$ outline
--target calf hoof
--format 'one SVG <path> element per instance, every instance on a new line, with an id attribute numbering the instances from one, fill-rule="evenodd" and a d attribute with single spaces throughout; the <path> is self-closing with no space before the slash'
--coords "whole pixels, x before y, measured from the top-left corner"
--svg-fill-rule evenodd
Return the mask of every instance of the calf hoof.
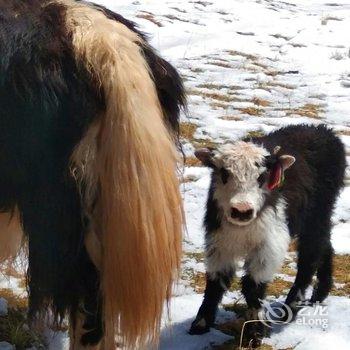
<path id="1" fill-rule="evenodd" d="M 262 340 L 267 333 L 267 327 L 263 324 L 259 322 L 260 323 L 252 323 L 247 325 L 246 328 L 244 338 L 246 339 L 247 345 L 250 348 L 257 348 L 261 346 L 262 342 Z"/>
<path id="2" fill-rule="evenodd" d="M 210 331 L 210 328 L 205 319 L 203 317 L 201 318 L 196 318 L 195 322 L 194 320 L 193 322 L 190 329 L 188 333 L 191 335 L 199 335 L 204 334 Z"/>

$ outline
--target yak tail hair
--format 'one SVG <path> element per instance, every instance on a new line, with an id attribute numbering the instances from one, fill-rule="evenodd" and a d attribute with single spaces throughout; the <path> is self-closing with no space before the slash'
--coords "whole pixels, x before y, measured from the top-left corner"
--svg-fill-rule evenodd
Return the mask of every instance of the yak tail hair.
<path id="1" fill-rule="evenodd" d="M 13 265 L 15 258 L 17 258 L 24 245 L 24 237 L 22 228 L 20 215 L 17 207 L 11 212 L 1 212 L 0 215 L 0 263 L 6 266 L 6 265 L 10 266 Z"/>
<path id="2" fill-rule="evenodd" d="M 87 133 L 73 155 L 75 165 L 81 164 L 87 207 L 94 207 L 93 217 L 95 234 L 99 237 L 102 249 L 101 264 L 101 290 L 104 302 L 105 349 L 115 349 L 116 336 L 129 349 L 141 348 L 149 343 L 158 344 L 162 312 L 166 300 L 169 300 L 174 280 L 177 276 L 181 257 L 181 240 L 183 224 L 183 210 L 176 171 L 178 158 L 174 143 L 165 125 L 155 86 L 148 66 L 141 52 L 143 41 L 139 36 L 120 23 L 106 18 L 103 13 L 92 7 L 66 0 L 67 8 L 67 25 L 72 34 L 73 45 L 77 61 L 85 65 L 98 82 L 105 100 L 105 111 Z"/>

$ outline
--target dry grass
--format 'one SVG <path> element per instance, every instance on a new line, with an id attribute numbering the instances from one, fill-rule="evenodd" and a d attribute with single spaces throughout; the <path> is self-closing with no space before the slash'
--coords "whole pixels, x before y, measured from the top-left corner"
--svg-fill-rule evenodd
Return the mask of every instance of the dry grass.
<path id="1" fill-rule="evenodd" d="M 28 301 L 26 296 L 19 296 L 12 291 L 11 289 L 7 288 L 3 288 L 1 289 L 0 290 L 0 297 L 6 299 L 10 308 L 20 308 L 22 309 L 27 308 L 28 304 Z"/>
<path id="2" fill-rule="evenodd" d="M 263 110 L 259 109 L 261 108 L 251 107 L 245 107 L 247 108 L 243 108 L 239 109 L 241 113 L 246 114 L 253 116 L 261 116 L 263 114 Z"/>
<path id="3" fill-rule="evenodd" d="M 195 73 L 203 73 L 205 70 L 201 68 L 197 67 L 190 67 L 190 70 Z"/>
<path id="4" fill-rule="evenodd" d="M 169 19 L 173 21 L 175 20 L 188 23 L 190 23 L 192 22 L 186 19 L 182 18 L 181 18 L 177 16 L 170 14 L 168 15 L 164 15 L 164 17 Z"/>
<path id="5" fill-rule="evenodd" d="M 218 350 L 251 350 L 252 348 L 243 347 L 239 347 L 239 334 L 236 333 L 238 332 L 233 332 L 237 334 L 236 335 L 237 340 L 234 340 L 228 341 L 220 345 L 215 345 L 211 348 L 213 349 Z M 265 344 L 262 344 L 260 347 L 256 348 L 253 349 L 257 350 L 273 350 L 273 347 L 269 345 Z M 290 349 L 286 349 L 284 350 L 288 350 Z"/>
<path id="6" fill-rule="evenodd" d="M 296 48 L 300 48 L 307 47 L 307 45 L 300 43 L 290 43 L 290 45 Z"/>
<path id="7" fill-rule="evenodd" d="M 246 135 L 245 137 L 248 138 L 258 138 L 264 136 L 264 132 L 258 130 L 256 131 L 249 131 Z"/>
<path id="8" fill-rule="evenodd" d="M 283 294 L 285 293 L 285 291 L 290 289 L 292 285 L 292 283 L 288 281 L 286 281 L 279 277 L 276 277 L 273 282 L 268 285 L 267 291 L 267 295 L 272 295 L 276 297 L 278 297 Z"/>
<path id="9" fill-rule="evenodd" d="M 28 301 L 26 297 L 15 295 L 11 289 L 3 288 L 5 289 L 0 289 L 0 297 L 6 299 L 8 304 L 8 315 L 0 317 L 0 341 L 6 341 L 15 346 L 16 349 L 21 350 L 34 347 L 37 349 L 45 349 L 44 343 L 42 337 L 34 330 L 28 328 L 27 313 Z"/>
<path id="10" fill-rule="evenodd" d="M 186 157 L 185 160 L 185 166 L 190 167 L 194 167 L 203 166 L 203 164 L 195 157 Z"/>
<path id="11" fill-rule="evenodd" d="M 180 136 L 190 141 L 192 141 L 194 138 L 194 134 L 196 131 L 198 126 L 196 124 L 189 122 L 182 122 L 184 123 L 180 123 Z"/>
<path id="12" fill-rule="evenodd" d="M 334 258 L 334 273 L 333 271 L 334 280 L 336 283 L 340 283 L 343 285 L 342 286 L 338 288 L 334 287 L 333 288 L 331 292 L 332 295 L 341 296 L 345 296 L 349 297 L 350 295 L 350 255 L 335 255 Z"/>
<path id="13" fill-rule="evenodd" d="M 225 115 L 221 117 L 220 118 L 220 119 L 230 121 L 241 121 L 242 119 L 242 117 L 238 115 Z"/>
<path id="14" fill-rule="evenodd" d="M 218 144 L 212 140 L 210 139 L 194 139 L 193 141 L 193 145 L 197 148 L 207 147 L 212 148 L 216 148 Z"/>
<path id="15" fill-rule="evenodd" d="M 153 14 L 148 12 L 143 11 L 140 13 L 136 14 L 137 19 L 138 18 L 141 18 L 149 21 L 153 23 L 159 27 L 161 27 L 163 26 L 161 22 L 155 19 L 154 15 Z"/>
<path id="16" fill-rule="evenodd" d="M 216 92 L 211 92 L 193 89 L 189 89 L 187 92 L 188 95 L 199 96 L 200 96 L 204 98 L 208 98 L 219 102 L 228 102 L 226 103 L 233 102 L 245 102 L 249 100 L 245 99 L 235 96 L 228 94 L 223 94 Z"/>
<path id="17" fill-rule="evenodd" d="M 339 296 L 350 297 L 350 283 L 345 283 L 344 285 L 338 288 L 335 288 L 335 287 L 332 289 L 330 294 L 335 296 Z"/>
<path id="18" fill-rule="evenodd" d="M 41 336 L 34 331 L 29 329 L 27 320 L 26 311 L 25 309 L 17 308 L 9 308 L 7 316 L 0 317 L 0 337 L 1 341 L 5 341 L 15 346 L 16 350 L 24 350 L 29 348 L 42 349 L 47 349 Z"/>
<path id="19" fill-rule="evenodd" d="M 200 294 L 204 293 L 206 285 L 206 274 L 202 272 L 195 272 L 197 273 L 193 273 L 193 275 L 191 279 L 190 280 L 190 286 L 194 289 L 196 293 L 200 293 Z"/>
<path id="20" fill-rule="evenodd" d="M 285 262 L 282 267 L 280 271 L 280 273 L 290 276 L 296 276 L 296 270 L 289 266 L 290 262 Z"/>
<path id="21" fill-rule="evenodd" d="M 252 100 L 253 103 L 258 106 L 266 107 L 271 105 L 271 102 L 267 100 L 256 97 L 255 96 Z"/>
<path id="22" fill-rule="evenodd" d="M 341 283 L 350 283 L 350 255 L 335 255 L 334 258 L 334 278 L 336 282 Z"/>
<path id="23" fill-rule="evenodd" d="M 293 239 L 290 244 L 289 247 L 288 252 L 296 252 L 297 250 L 297 239 Z"/>
<path id="24" fill-rule="evenodd" d="M 223 89 L 234 90 L 240 90 L 244 88 L 238 85 L 228 85 L 224 84 L 208 83 L 198 84 L 197 88 L 204 88 L 210 90 L 219 90 Z"/>
<path id="25" fill-rule="evenodd" d="M 223 68 L 227 68 L 229 69 L 234 67 L 230 64 L 222 61 L 208 61 L 208 64 L 218 66 Z"/>
<path id="26" fill-rule="evenodd" d="M 275 81 L 271 81 L 265 84 L 271 87 L 281 87 L 285 89 L 291 90 L 295 89 L 295 86 L 284 83 L 279 82 Z"/>
<path id="27" fill-rule="evenodd" d="M 350 136 L 350 130 L 340 130 L 342 131 L 337 131 L 337 135 Z"/>
<path id="28" fill-rule="evenodd" d="M 319 105 L 309 103 L 300 107 L 288 110 L 286 112 L 287 115 L 297 114 L 298 115 L 316 119 L 320 119 L 321 118 L 320 113 L 324 113 L 324 109 Z"/>
<path id="29" fill-rule="evenodd" d="M 209 98 L 213 99 L 217 101 L 227 102 L 231 102 L 236 101 L 236 98 L 232 97 L 232 96 L 215 93 L 203 92 L 202 95 Z"/>
<path id="30" fill-rule="evenodd" d="M 227 109 L 231 106 L 229 104 L 221 102 L 210 102 L 209 104 L 212 108 L 216 110 L 219 109 Z"/>
<path id="31" fill-rule="evenodd" d="M 258 57 L 255 55 L 249 54 L 242 52 L 234 50 L 230 50 L 226 52 L 228 53 L 228 54 L 232 56 L 239 56 L 243 57 L 247 59 L 256 61 Z"/>
<path id="32" fill-rule="evenodd" d="M 185 255 L 185 260 L 186 258 L 188 259 L 192 259 L 196 260 L 197 263 L 203 262 L 204 260 L 204 256 L 205 258 L 204 252 L 186 252 Z"/>
<path id="33" fill-rule="evenodd" d="M 281 34 L 277 33 L 278 34 L 273 34 L 269 35 L 271 36 L 278 39 L 285 39 L 283 40 L 289 41 L 290 39 L 290 37 L 285 36 Z"/>
<path id="34" fill-rule="evenodd" d="M 181 183 L 188 183 L 193 182 L 199 179 L 197 178 L 199 177 L 197 177 L 193 175 L 186 175 L 188 176 L 181 177 L 180 180 Z"/>
<path id="35" fill-rule="evenodd" d="M 253 61 L 252 64 L 259 67 L 265 69 L 263 70 L 267 69 L 265 70 L 269 69 L 269 66 L 265 64 L 258 61 Z"/>

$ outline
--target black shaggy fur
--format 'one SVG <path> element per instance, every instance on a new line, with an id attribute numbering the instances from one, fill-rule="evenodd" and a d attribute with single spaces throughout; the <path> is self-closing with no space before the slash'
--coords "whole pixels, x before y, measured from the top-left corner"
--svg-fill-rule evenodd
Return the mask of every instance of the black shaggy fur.
<path id="1" fill-rule="evenodd" d="M 271 152 L 276 145 L 280 145 L 282 153 L 294 155 L 296 162 L 286 173 L 285 183 L 280 192 L 288 202 L 287 211 L 288 225 L 291 235 L 298 238 L 298 272 L 293 286 L 288 295 L 286 302 L 290 305 L 304 295 L 305 290 L 312 280 L 313 275 L 317 272 L 318 282 L 313 294 L 311 301 L 314 302 L 318 301 L 322 302 L 327 296 L 332 286 L 332 258 L 333 252 L 330 240 L 331 218 L 336 200 L 343 185 L 346 163 L 344 146 L 331 130 L 324 125 L 316 126 L 292 126 L 281 129 L 265 137 L 253 139 L 253 142 L 260 143 Z"/>
<path id="2" fill-rule="evenodd" d="M 279 155 L 286 154 L 294 156 L 296 160 L 295 164 L 286 171 L 284 185 L 266 194 L 265 202 L 259 214 L 263 212 L 267 207 L 276 207 L 277 200 L 283 196 L 287 203 L 286 211 L 290 235 L 298 239 L 298 269 L 294 284 L 287 297 L 286 302 L 295 314 L 297 313 L 296 302 L 304 300 L 304 291 L 310 284 L 314 275 L 317 274 L 317 283 L 310 301 L 314 303 L 321 302 L 327 297 L 332 286 L 332 263 L 333 251 L 330 240 L 331 224 L 331 218 L 336 199 L 342 187 L 346 165 L 344 146 L 338 137 L 325 125 L 315 126 L 300 125 L 286 127 L 262 137 L 244 140 L 261 145 L 269 151 L 271 155 L 266 160 L 267 169 L 271 168 L 278 160 Z M 200 334 L 208 331 L 213 324 L 217 307 L 225 291 L 229 285 L 226 279 L 231 279 L 232 273 L 223 270 L 219 277 L 214 280 L 207 277 L 207 284 L 203 303 L 190 330 L 190 334 Z M 208 196 L 206 213 L 204 223 L 206 230 L 206 237 L 208 243 L 213 232 L 221 227 L 222 214 L 217 202 L 213 197 L 214 189 L 212 181 Z M 242 292 L 247 302 L 249 308 L 260 309 L 260 300 L 265 297 L 266 283 L 257 283 L 247 274 L 242 279 Z M 281 146 L 280 151 L 274 156 L 275 146 Z M 214 168 L 214 176 L 218 176 L 219 169 Z M 207 255 L 212 254 L 207 246 Z M 253 326 L 253 334 L 257 328 Z M 262 182 L 267 179 L 257 179 Z"/>
<path id="3" fill-rule="evenodd" d="M 86 322 L 85 329 L 95 329 L 91 334 L 85 334 L 84 343 L 97 343 L 102 335 L 101 312 L 99 292 L 99 275 L 89 258 L 83 244 L 87 223 L 82 216 L 82 209 L 76 184 L 69 172 L 69 160 L 73 150 L 86 130 L 105 107 L 104 96 L 91 76 L 75 58 L 71 38 L 65 26 L 65 6 L 45 0 L 0 0 L 0 170 L 1 174 L 0 191 L 0 211 L 5 212 L 11 211 L 18 206 L 29 247 L 28 287 L 30 316 L 34 317 L 51 307 L 57 322 L 69 312 L 73 315 L 78 308 L 90 315 Z M 169 63 L 159 57 L 149 45 L 142 48 L 152 73 L 166 120 L 177 136 L 179 111 L 185 104 L 184 91 L 179 75 Z M 99 7 L 108 17 L 120 22 L 140 35 L 134 24 L 104 8 Z"/>

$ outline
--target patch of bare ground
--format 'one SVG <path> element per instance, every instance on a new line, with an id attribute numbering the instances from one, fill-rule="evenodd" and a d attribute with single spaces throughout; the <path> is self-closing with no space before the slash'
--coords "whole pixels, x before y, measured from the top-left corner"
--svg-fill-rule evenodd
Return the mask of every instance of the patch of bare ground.
<path id="1" fill-rule="evenodd" d="M 265 70 L 269 69 L 269 66 L 265 64 L 255 60 L 255 62 L 254 60 L 251 64 L 261 68 Z"/>
<path id="2" fill-rule="evenodd" d="M 190 23 L 192 22 L 186 19 L 182 18 L 181 18 L 177 16 L 170 14 L 168 15 L 166 15 L 162 16 L 168 19 L 173 21 L 175 20 L 188 23 Z"/>
<path id="3" fill-rule="evenodd" d="M 219 109 L 228 109 L 230 107 L 229 104 L 224 103 L 220 102 L 212 102 L 208 104 L 212 107 L 212 108 L 216 110 Z"/>
<path id="4" fill-rule="evenodd" d="M 332 295 L 343 296 L 350 296 L 350 255 L 335 255 L 334 258 L 334 272 L 333 270 L 334 281 L 341 284 L 341 287 L 336 288 L 334 286 L 331 292 Z"/>
<path id="5" fill-rule="evenodd" d="M 195 272 L 197 273 L 193 273 L 193 275 L 191 279 L 190 280 L 190 285 L 195 291 L 195 292 L 200 294 L 204 293 L 206 284 L 206 274 L 202 272 Z"/>
<path id="6" fill-rule="evenodd" d="M 283 39 L 287 41 L 288 41 L 292 38 L 278 33 L 276 34 L 270 34 L 270 36 L 275 38 L 278 39 Z"/>
<path id="7" fill-rule="evenodd" d="M 233 68 L 233 67 L 230 63 L 222 61 L 216 60 L 214 61 L 209 61 L 207 62 L 208 64 L 224 68 Z"/>
<path id="8" fill-rule="evenodd" d="M 197 67 L 191 67 L 189 68 L 192 72 L 197 73 L 203 73 L 205 70 L 201 68 Z"/>
<path id="9" fill-rule="evenodd" d="M 271 82 L 267 82 L 266 85 L 272 87 L 280 87 L 286 89 L 291 90 L 295 89 L 295 86 L 288 84 L 275 81 L 269 81 Z"/>
<path id="10" fill-rule="evenodd" d="M 241 121 L 242 119 L 242 117 L 237 115 L 225 115 L 221 117 L 220 118 L 220 119 L 230 121 Z"/>
<path id="11" fill-rule="evenodd" d="M 239 109 L 241 113 L 250 115 L 251 116 L 260 116 L 262 115 L 264 111 L 262 109 L 254 107 L 245 107 L 247 108 L 243 108 Z"/>
<path id="12" fill-rule="evenodd" d="M 39 333 L 31 329 L 29 329 L 28 325 L 27 314 L 26 309 L 19 307 L 15 308 L 9 307 L 7 316 L 0 316 L 0 337 L 1 341 L 5 341 L 13 345 L 17 349 L 21 350 L 23 349 L 34 348 L 39 350 L 48 348 L 47 347 Z"/>
<path id="13" fill-rule="evenodd" d="M 342 130 L 335 132 L 338 134 L 336 135 L 350 136 L 350 130 Z"/>
<path id="14" fill-rule="evenodd" d="M 153 23 L 159 27 L 161 27 L 163 26 L 161 22 L 156 19 L 152 13 L 144 11 L 139 12 L 141 13 L 136 14 L 137 19 L 138 18 L 141 18 L 149 21 Z"/>
<path id="15" fill-rule="evenodd" d="M 278 297 L 284 294 L 291 288 L 292 284 L 292 282 L 287 281 L 279 277 L 276 277 L 273 281 L 273 282 L 268 285 L 267 291 L 267 295 L 272 295 L 276 297 Z"/>
<path id="16" fill-rule="evenodd" d="M 212 2 L 204 1 L 188 1 L 191 3 L 203 6 L 204 7 L 206 7 L 213 4 Z"/>
<path id="17" fill-rule="evenodd" d="M 215 345 L 210 349 L 217 350 L 251 350 L 254 348 L 250 347 L 241 347 L 239 346 L 240 332 L 233 332 L 232 336 L 233 335 L 236 335 L 235 339 L 237 338 L 237 340 L 232 340 L 226 342 L 220 345 Z M 273 347 L 267 344 L 263 344 L 256 348 L 253 349 L 257 350 L 273 350 Z M 288 348 L 290 349 L 279 349 L 282 350 L 292 350 L 292 348 Z M 223 332 L 226 333 L 228 332 Z"/>
<path id="18" fill-rule="evenodd" d="M 7 299 L 8 306 L 12 308 L 19 308 L 23 309 L 27 307 L 28 303 L 27 296 L 20 296 L 14 293 L 11 289 L 7 288 L 3 288 L 1 289 L 0 290 L 0 297 L 5 299 L 6 301 Z"/>
<path id="19" fill-rule="evenodd" d="M 169 8 L 179 12 L 184 13 L 186 13 L 186 11 L 177 7 L 171 7 Z"/>
<path id="20" fill-rule="evenodd" d="M 193 141 L 194 137 L 194 133 L 195 133 L 198 127 L 196 124 L 189 122 L 184 122 L 180 123 L 180 136 L 190 141 L 190 142 Z"/>
<path id="21" fill-rule="evenodd" d="M 207 147 L 212 148 L 216 148 L 218 144 L 214 141 L 211 139 L 205 139 L 195 138 L 192 143 L 196 148 Z"/>
<path id="22" fill-rule="evenodd" d="M 341 21 L 344 19 L 339 17 L 333 16 L 326 16 L 321 19 L 321 24 L 323 25 L 327 25 L 328 23 L 328 21 Z"/>
<path id="23" fill-rule="evenodd" d="M 290 45 L 296 48 L 300 48 L 307 47 L 307 45 L 300 43 L 289 43 Z"/>
<path id="24" fill-rule="evenodd" d="M 299 107 L 286 110 L 286 115 L 291 115 L 295 114 L 300 116 L 304 116 L 310 118 L 317 119 L 321 119 L 321 115 L 320 114 L 324 113 L 324 110 L 322 106 L 314 104 L 309 103 Z"/>
<path id="25" fill-rule="evenodd" d="M 249 54 L 242 52 L 234 50 L 228 50 L 227 53 L 232 56 L 240 56 L 250 60 L 255 60 L 255 62 L 258 58 L 258 56 L 251 54 Z"/>
<path id="26" fill-rule="evenodd" d="M 192 175 L 188 175 L 186 176 L 185 176 L 181 178 L 180 179 L 180 183 L 183 184 L 190 183 L 195 181 L 199 179 L 196 176 Z"/>
<path id="27" fill-rule="evenodd" d="M 195 157 L 186 157 L 185 160 L 184 165 L 188 167 L 200 167 L 204 165 Z"/>
<path id="28" fill-rule="evenodd" d="M 236 303 L 225 305 L 223 306 L 226 311 L 231 311 L 235 313 L 239 318 L 234 319 L 217 325 L 215 328 L 226 334 L 235 337 L 231 340 L 227 341 L 222 344 L 218 345 L 213 345 L 211 349 L 220 350 L 252 350 L 249 339 L 246 339 L 243 333 L 243 344 L 240 344 L 241 336 L 243 331 L 243 327 L 245 322 L 242 316 L 245 312 L 246 308 L 245 304 L 240 303 Z M 266 344 L 261 344 L 260 346 L 253 349 L 260 350 L 271 350 L 275 349 L 271 346 Z M 292 350 L 292 348 L 284 348 L 283 350 Z M 280 347 L 279 350 L 282 350 Z"/>
<path id="29" fill-rule="evenodd" d="M 267 107 L 271 105 L 271 102 L 265 99 L 260 98 L 256 97 L 255 96 L 252 100 L 253 104 L 258 105 L 256 106 Z"/>
<path id="30" fill-rule="evenodd" d="M 240 90 L 244 88 L 238 85 L 231 85 L 212 83 L 204 83 L 198 85 L 197 88 L 204 88 L 210 90 L 220 90 L 224 89 L 231 90 Z"/>
<path id="31" fill-rule="evenodd" d="M 246 134 L 245 138 L 257 138 L 261 137 L 265 135 L 264 132 L 263 132 L 259 130 L 254 130 L 256 131 L 250 131 Z"/>
<path id="32" fill-rule="evenodd" d="M 289 245 L 288 253 L 289 252 L 296 252 L 297 250 L 297 244 L 298 244 L 296 239 L 293 239 Z"/>

